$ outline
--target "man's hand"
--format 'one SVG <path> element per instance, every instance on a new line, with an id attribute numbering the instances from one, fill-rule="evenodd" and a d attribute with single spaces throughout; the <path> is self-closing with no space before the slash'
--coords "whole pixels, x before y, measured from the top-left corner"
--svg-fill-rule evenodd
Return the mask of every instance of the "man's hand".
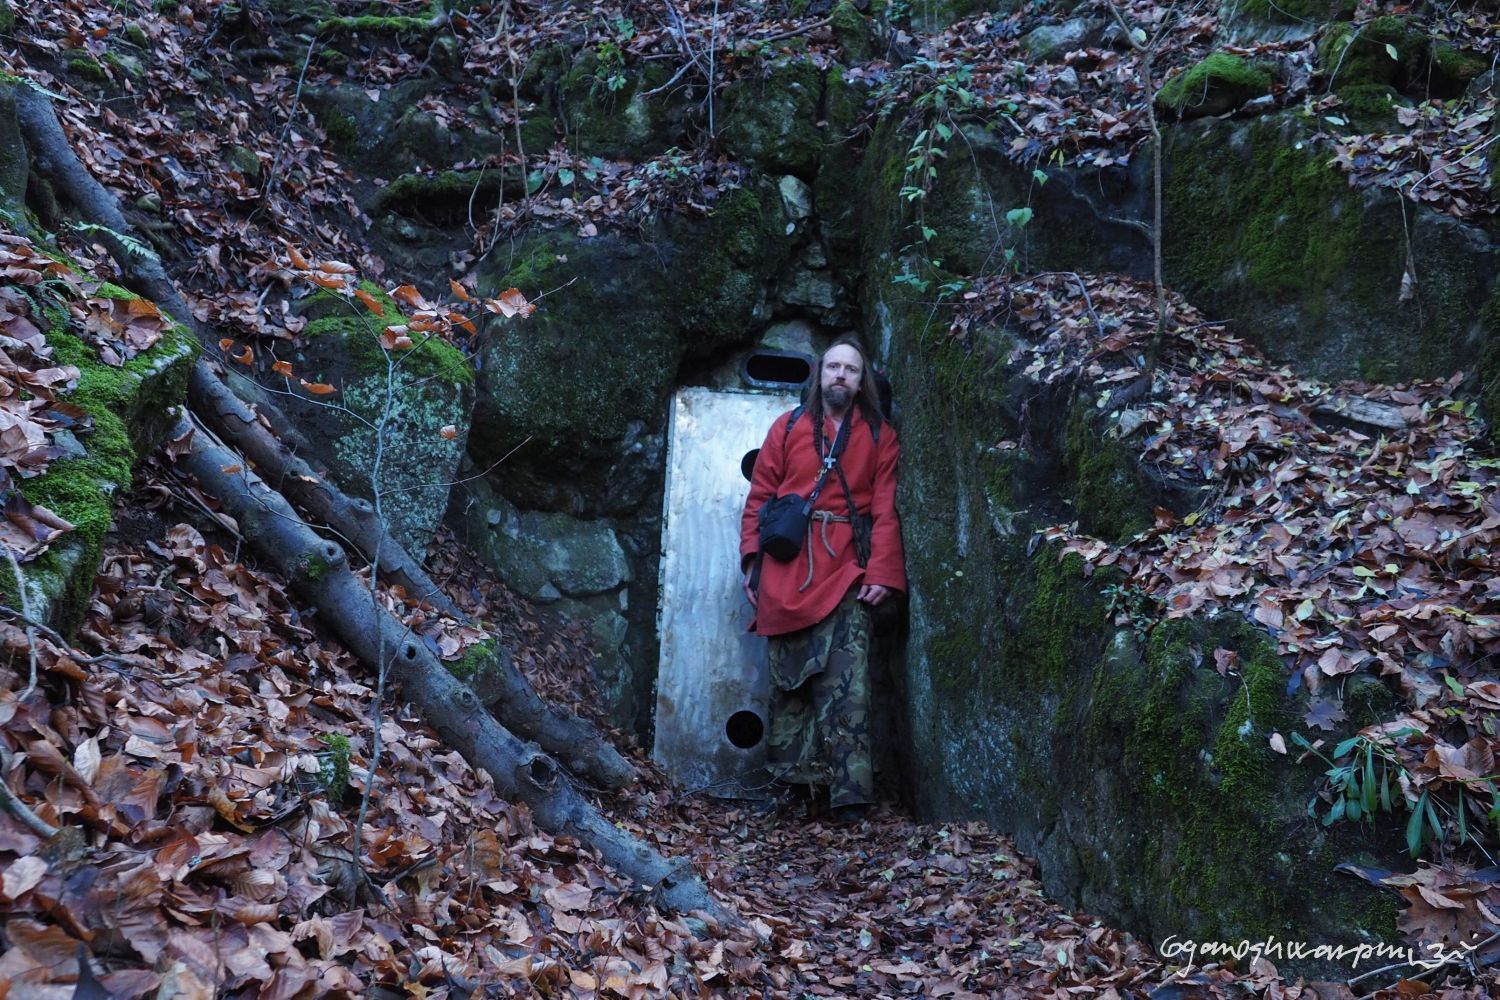
<path id="1" fill-rule="evenodd" d="M 857 599 L 873 606 L 878 605 L 888 598 L 890 594 L 890 590 L 884 586 L 868 584 L 863 584 L 858 592 Z"/>
<path id="2" fill-rule="evenodd" d="M 758 597 L 751 585 L 751 572 L 745 572 L 743 579 L 743 588 L 746 596 L 751 606 L 758 609 Z"/>

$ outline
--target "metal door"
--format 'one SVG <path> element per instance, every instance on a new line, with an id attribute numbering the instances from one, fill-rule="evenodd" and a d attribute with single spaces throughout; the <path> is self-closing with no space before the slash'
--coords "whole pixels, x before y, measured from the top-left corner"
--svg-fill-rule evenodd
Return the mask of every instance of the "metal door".
<path id="1" fill-rule="evenodd" d="M 749 484 L 741 468 L 747 454 L 758 448 L 776 417 L 796 404 L 795 396 L 689 387 L 678 391 L 672 401 L 669 428 L 660 578 L 660 652 L 653 756 L 689 789 L 724 796 L 754 795 L 763 782 L 768 689 L 765 640 L 747 632 L 752 610 L 743 593 L 739 568 L 739 523 Z"/>

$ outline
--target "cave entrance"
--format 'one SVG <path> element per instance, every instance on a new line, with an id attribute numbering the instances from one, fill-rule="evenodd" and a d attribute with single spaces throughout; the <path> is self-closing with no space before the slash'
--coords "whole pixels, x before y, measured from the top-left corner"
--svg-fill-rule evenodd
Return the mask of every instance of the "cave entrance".
<path id="1" fill-rule="evenodd" d="M 738 362 L 735 381 L 724 387 L 688 386 L 672 397 L 668 426 L 658 618 L 660 639 L 653 757 L 684 785 L 722 797 L 754 797 L 763 793 L 768 691 L 765 641 L 747 631 L 753 611 L 743 594 L 739 566 L 739 523 L 756 454 L 769 425 L 795 403 L 815 361 L 809 352 L 758 350 Z"/>

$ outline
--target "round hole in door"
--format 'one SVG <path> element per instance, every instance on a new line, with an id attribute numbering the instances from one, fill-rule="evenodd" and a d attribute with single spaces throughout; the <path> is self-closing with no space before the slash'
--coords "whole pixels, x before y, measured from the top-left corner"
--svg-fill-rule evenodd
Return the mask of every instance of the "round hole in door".
<path id="1" fill-rule="evenodd" d="M 725 726 L 726 736 L 733 745 L 742 749 L 752 748 L 762 741 L 765 731 L 764 722 L 758 714 L 749 710 L 741 710 L 731 715 Z"/>

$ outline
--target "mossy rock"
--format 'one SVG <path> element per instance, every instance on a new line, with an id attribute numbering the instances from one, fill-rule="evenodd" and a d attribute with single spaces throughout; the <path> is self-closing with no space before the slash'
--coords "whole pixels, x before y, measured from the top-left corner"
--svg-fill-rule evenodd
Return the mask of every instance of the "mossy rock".
<path id="1" fill-rule="evenodd" d="M 1338 93 L 1340 99 L 1339 114 L 1355 129 L 1368 132 L 1394 129 L 1399 123 L 1396 114 L 1398 108 L 1411 107 L 1413 103 L 1393 87 L 1380 84 L 1365 84 L 1341 88 Z"/>
<path id="2" fill-rule="evenodd" d="M 346 35 L 368 35 L 402 37 L 417 39 L 432 35 L 438 28 L 430 19 L 408 16 L 359 15 L 324 18 L 317 23 L 316 32 L 321 35 L 337 36 Z"/>
<path id="3" fill-rule="evenodd" d="M 861 127 L 871 90 L 863 81 L 850 79 L 842 66 L 834 65 L 826 76 L 824 106 L 826 141 L 819 170 L 813 185 L 814 212 L 831 269 L 851 287 L 857 285 L 860 271 L 859 258 L 866 193 L 861 187 L 861 163 L 865 159 L 866 143 Z"/>
<path id="4" fill-rule="evenodd" d="M 1004 15 L 1021 6 L 1022 0 L 913 0 L 908 4 L 902 5 L 907 23 L 916 32 L 931 33 L 940 32 L 960 20 L 980 13 L 989 12 Z M 893 17 L 895 5 L 888 3 L 871 3 L 872 13 L 878 6 L 885 17 Z"/>
<path id="5" fill-rule="evenodd" d="M 835 38 L 842 50 L 845 61 L 851 64 L 867 62 L 875 53 L 875 45 L 871 22 L 855 5 L 847 0 L 840 0 L 830 15 L 831 22 L 830 26 Z"/>
<path id="6" fill-rule="evenodd" d="M 1352 188 L 1346 175 L 1332 166 L 1327 149 L 1311 140 L 1313 128 L 1294 111 L 1241 123 L 1201 121 L 1167 131 L 1164 196 L 1165 260 L 1168 283 L 1196 301 L 1207 302 L 1273 358 L 1313 375 L 1394 380 L 1448 376 L 1469 364 L 1481 343 L 1476 316 L 1496 283 L 1485 231 L 1426 209 L 1400 206 L 1393 191 Z M 1416 262 L 1419 280 L 1409 301 L 1398 300 L 1408 255 Z"/>
<path id="7" fill-rule="evenodd" d="M 814 177 L 826 137 L 818 127 L 823 98 L 823 74 L 809 58 L 795 55 L 779 58 L 765 66 L 761 73 L 750 75 L 727 86 L 720 101 L 719 136 L 730 156 L 773 174 L 792 173 L 806 180 Z"/>
<path id="8" fill-rule="evenodd" d="M 1149 163 L 1140 156 L 1127 169 L 1046 167 L 1047 183 L 1036 182 L 1033 164 L 1013 161 L 1008 140 L 972 122 L 964 122 L 951 142 L 964 153 L 945 158 L 926 197 L 916 207 L 899 193 L 909 183 L 906 167 L 912 134 L 892 117 L 879 121 L 858 174 L 865 259 L 906 244 L 919 245 L 920 256 L 940 262 L 943 271 L 966 277 L 995 274 L 1006 269 L 1009 255 L 1020 269 L 1110 271 L 1149 276 L 1149 247 L 1139 229 L 1119 220 L 1148 214 Z M 1023 227 L 1008 221 L 1009 210 L 1023 207 L 1033 209 L 1031 222 Z M 927 241 L 920 241 L 919 225 L 933 232 Z"/>
<path id="9" fill-rule="evenodd" d="M 444 170 L 432 173 L 414 172 L 401 175 L 377 191 L 369 201 L 372 212 L 381 214 L 394 213 L 440 226 L 461 223 L 469 217 L 474 205 L 492 206 L 503 192 L 507 199 L 518 199 L 525 194 L 518 169 L 492 169 Z"/>
<path id="10" fill-rule="evenodd" d="M 514 141 L 482 126 L 451 127 L 418 107 L 419 100 L 433 92 L 437 84 L 431 79 L 403 80 L 387 90 L 379 101 L 372 101 L 363 88 L 347 83 L 329 86 L 309 86 L 305 92 L 306 101 L 335 150 L 370 175 L 387 178 L 418 170 L 443 169 L 462 161 L 483 160 L 498 154 Z"/>
<path id="11" fill-rule="evenodd" d="M 136 463 L 155 449 L 172 425 L 172 408 L 184 402 L 188 375 L 198 355 L 197 341 L 185 327 L 171 325 L 157 344 L 116 368 L 98 361 L 97 349 L 76 335 L 66 314 L 54 311 L 46 337 L 56 365 L 75 365 L 81 373 L 76 388 L 64 398 L 89 414 L 94 429 L 78 438 L 85 453 L 53 462 L 42 476 L 19 482 L 21 492 L 30 502 L 50 509 L 75 526 L 38 559 L 23 567 L 30 603 L 39 618 L 65 634 L 71 634 L 84 619 L 106 532 L 112 524 L 112 502 L 129 488 Z M 0 568 L 0 588 L 13 597 L 16 585 L 9 566 Z M 98 294 L 122 298 L 137 298 L 130 293 L 106 284 Z"/>
<path id="12" fill-rule="evenodd" d="M 634 65 L 602 61 L 598 51 L 585 51 L 562 74 L 546 105 L 563 124 L 568 144 L 575 155 L 617 159 L 644 160 L 661 154 L 671 148 L 688 145 L 687 118 L 692 103 L 681 88 L 647 96 L 649 92 L 669 82 L 674 70 L 663 62 Z"/>
<path id="13" fill-rule="evenodd" d="M 1374 84 L 1401 87 L 1416 78 L 1426 58 L 1427 44 L 1425 36 L 1404 17 L 1384 16 L 1357 25 L 1345 23 L 1331 25 L 1318 45 L 1318 70 L 1334 89 L 1353 86 Z"/>
<path id="14" fill-rule="evenodd" d="M 1218 115 L 1234 110 L 1253 98 L 1268 94 L 1274 81 L 1273 73 L 1238 56 L 1216 51 L 1163 85 L 1156 95 L 1157 105 L 1179 117 L 1185 118 Z"/>
<path id="15" fill-rule="evenodd" d="M 1450 44 L 1443 43 L 1430 46 L 1430 70 L 1429 95 L 1433 97 L 1450 98 L 1461 96 L 1469 85 L 1490 69 L 1490 61 L 1479 54 L 1459 48 Z"/>
<path id="16" fill-rule="evenodd" d="M 335 482 L 348 493 L 375 502 L 378 458 L 379 505 L 392 534 L 414 555 L 424 554 L 443 512 L 464 451 L 475 380 L 472 365 L 459 349 L 433 336 L 411 333 L 415 348 L 386 352 L 378 340 L 385 326 L 402 322 L 400 308 L 379 287 L 367 282 L 362 286 L 385 310 L 378 316 L 363 304 L 325 291 L 317 292 L 301 309 L 309 320 L 291 362 L 294 373 L 289 389 L 296 390 L 298 379 L 336 386 L 337 395 L 291 399 L 283 404 L 306 433 L 316 462 L 324 464 Z M 273 385 L 280 380 L 268 371 L 259 373 L 259 380 Z"/>
<path id="17" fill-rule="evenodd" d="M 1223 13 L 1233 16 L 1254 18 L 1269 22 L 1313 27 L 1331 21 L 1349 20 L 1356 10 L 1356 0 L 1232 0 L 1221 7 Z"/>
<path id="18" fill-rule="evenodd" d="M 245 179 L 252 183 L 258 183 L 261 176 L 262 168 L 259 158 L 254 151 L 244 146 L 235 145 L 228 148 L 224 157 L 227 164 L 238 170 Z"/>
<path id="19" fill-rule="evenodd" d="M 108 80 L 109 76 L 105 68 L 86 51 L 81 49 L 70 50 L 66 58 L 66 64 L 69 71 L 79 77 L 97 82 L 102 82 Z"/>
<path id="20" fill-rule="evenodd" d="M 768 318 L 767 283 L 780 271 L 792 246 L 779 190 L 768 181 L 726 193 L 707 221 L 667 216 L 644 240 L 605 235 L 585 240 L 564 232 L 545 233 L 522 242 L 511 260 L 499 259 L 483 274 L 481 287 L 493 291 L 516 286 L 531 297 L 554 288 L 531 319 L 500 324 L 486 342 L 472 451 L 483 466 L 527 442 L 504 466 L 505 494 L 525 507 L 613 513 L 629 510 L 650 491 L 660 457 L 640 442 L 661 432 L 675 376 L 684 360 L 711 356 L 747 339 Z"/>
<path id="21" fill-rule="evenodd" d="M 1500 291 L 1498 289 L 1480 312 L 1480 323 L 1483 336 L 1483 343 L 1478 360 L 1475 386 L 1482 412 L 1488 423 L 1488 435 L 1491 442 L 1500 443 Z M 1500 163 L 1495 169 L 1500 173 Z"/>
<path id="22" fill-rule="evenodd" d="M 1144 514 L 1088 510 L 1111 484 L 1142 508 L 1159 501 L 1129 450 L 1098 435 L 1085 402 L 1069 403 L 1068 388 L 1033 386 L 1008 364 L 1012 343 L 1003 330 L 972 329 L 967 346 L 945 337 L 946 323 L 924 324 L 920 308 L 887 298 L 869 340 L 890 337 L 892 371 L 904 409 L 900 501 L 911 585 L 912 632 L 897 684 L 909 715 L 901 732 L 924 779 L 916 789 L 918 811 L 933 820 L 983 817 L 1038 859 L 1048 893 L 1158 941 L 1170 934 L 1202 940 L 1300 936 L 1342 943 L 1394 938 L 1396 906 L 1382 893 L 1332 871 L 1339 861 L 1389 862 L 1399 829 L 1342 827 L 1329 833 L 1306 819 L 1305 806 L 1322 781 L 1321 768 L 1296 764 L 1266 746 L 1271 731 L 1294 732 L 1296 706 L 1285 696 L 1286 672 L 1270 639 L 1240 616 L 1166 622 L 1145 638 L 1116 630 L 1109 591 L 1124 581 L 1111 567 L 1085 579 L 1083 561 L 1043 546 L 1032 553 L 1034 530 L 1076 515 L 1099 530 L 1122 535 Z M 1236 651 L 1243 665 L 1239 677 L 1220 677 L 1210 655 L 1217 646 Z M 1327 975 L 1332 967 L 1291 963 L 1294 972 Z M 1180 497 L 1163 504 L 1185 510 L 1195 501 Z"/>

